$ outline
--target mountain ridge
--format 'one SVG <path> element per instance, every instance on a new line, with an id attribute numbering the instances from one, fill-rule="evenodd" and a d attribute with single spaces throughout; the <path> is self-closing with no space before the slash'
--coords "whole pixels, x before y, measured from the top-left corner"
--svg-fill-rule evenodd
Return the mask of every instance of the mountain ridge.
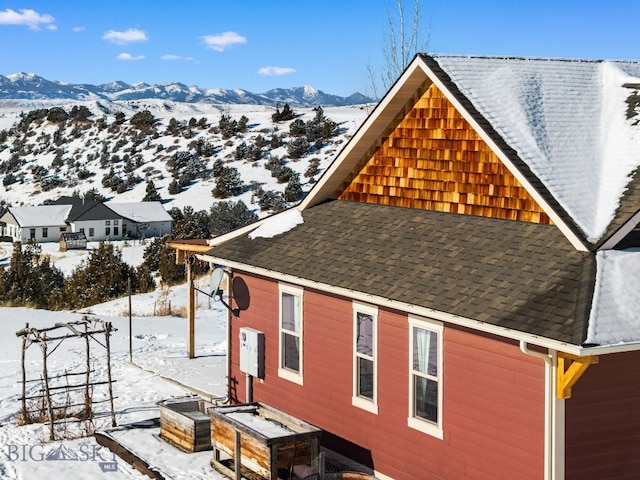
<path id="1" fill-rule="evenodd" d="M 358 92 L 346 97 L 326 93 L 309 86 L 286 88 L 275 88 L 262 93 L 256 93 L 241 89 L 202 88 L 194 85 L 190 86 L 177 81 L 151 85 L 143 82 L 132 84 L 117 80 L 100 85 L 68 83 L 50 80 L 32 73 L 19 72 L 5 76 L 0 75 L 0 100 L 96 100 L 123 101 L 156 99 L 192 103 L 264 105 L 271 106 L 287 103 L 293 107 L 336 106 L 358 105 L 373 102 L 370 98 Z"/>

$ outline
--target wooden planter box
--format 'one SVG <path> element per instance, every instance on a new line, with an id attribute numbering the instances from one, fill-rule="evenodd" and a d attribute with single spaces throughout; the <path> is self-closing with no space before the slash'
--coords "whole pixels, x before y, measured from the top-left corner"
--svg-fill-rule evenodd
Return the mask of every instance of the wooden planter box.
<path id="1" fill-rule="evenodd" d="M 234 405 L 208 408 L 208 412 L 211 417 L 211 441 L 213 448 L 212 466 L 217 470 L 232 478 L 240 478 L 240 469 L 244 467 L 268 479 L 274 480 L 278 479 L 278 469 L 289 469 L 296 465 L 309 464 L 314 473 L 318 472 L 319 439 L 322 431 L 314 426 L 260 403 Z M 221 452 L 233 458 L 233 469 L 223 463 L 220 456 Z"/>
<path id="2" fill-rule="evenodd" d="M 196 397 L 187 399 L 167 400 L 160 403 L 160 434 L 163 439 L 186 452 L 196 452 L 212 449 L 211 442 L 211 420 L 206 410 L 214 405 Z"/>

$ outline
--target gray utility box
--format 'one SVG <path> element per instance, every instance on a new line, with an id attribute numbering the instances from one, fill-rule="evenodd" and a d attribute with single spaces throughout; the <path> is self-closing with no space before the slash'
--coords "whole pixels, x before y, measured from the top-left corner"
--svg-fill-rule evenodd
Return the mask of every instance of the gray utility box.
<path id="1" fill-rule="evenodd" d="M 242 327 L 239 332 L 240 350 L 240 371 L 259 378 L 264 378 L 264 358 L 265 354 L 264 339 L 264 333 L 248 327 Z"/>

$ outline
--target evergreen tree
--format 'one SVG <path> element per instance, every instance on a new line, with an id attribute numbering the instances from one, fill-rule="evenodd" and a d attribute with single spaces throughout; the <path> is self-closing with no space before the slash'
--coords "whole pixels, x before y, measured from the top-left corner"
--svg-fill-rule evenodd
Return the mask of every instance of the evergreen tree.
<path id="1" fill-rule="evenodd" d="M 311 147 L 308 141 L 305 137 L 300 137 L 293 140 L 287 144 L 287 149 L 289 156 L 293 159 L 298 159 L 302 157 L 309 152 Z"/>
<path id="2" fill-rule="evenodd" d="M 209 215 L 209 231 L 212 236 L 219 236 L 254 222 L 258 220 L 258 215 L 254 212 L 250 210 L 242 200 L 235 202 L 230 202 L 224 201 L 216 203 L 211 207 Z"/>
<path id="3" fill-rule="evenodd" d="M 71 107 L 70 116 L 73 120 L 78 121 L 86 121 L 93 115 L 91 111 L 85 106 L 75 106 Z"/>
<path id="4" fill-rule="evenodd" d="M 146 193 L 143 199 L 143 202 L 162 201 L 162 199 L 155 186 L 153 180 L 149 179 L 146 184 Z"/>
<path id="5" fill-rule="evenodd" d="M 122 251 L 109 242 L 100 242 L 99 246 L 91 251 L 86 261 L 84 261 L 74 270 L 66 283 L 65 292 L 69 308 L 79 308 L 103 302 L 126 295 L 128 288 L 128 279 L 132 278 L 132 285 L 136 284 L 136 271 L 122 260 Z"/>
<path id="6" fill-rule="evenodd" d="M 303 192 L 302 187 L 300 183 L 298 174 L 294 174 L 289 180 L 284 192 L 284 200 L 288 202 L 296 202 L 300 200 L 303 196 Z"/>
<path id="7" fill-rule="evenodd" d="M 176 264 L 176 251 L 165 246 L 159 253 L 159 265 L 158 269 L 163 283 L 167 285 L 171 285 L 181 283 L 185 281 L 186 275 L 185 266 L 182 264 Z"/>
<path id="8" fill-rule="evenodd" d="M 212 191 L 212 195 L 216 198 L 229 198 L 227 197 L 238 195 L 244 191 L 244 184 L 241 178 L 240 174 L 236 168 L 224 166 L 220 173 L 216 178 L 216 183 L 215 187 Z"/>
<path id="9" fill-rule="evenodd" d="M 101 202 L 104 202 L 106 199 L 106 197 L 97 191 L 95 187 L 85 192 L 84 197 L 85 200 Z"/>
<path id="10" fill-rule="evenodd" d="M 175 222 L 172 232 L 172 238 L 177 239 L 186 239 L 209 238 L 210 234 L 208 226 L 209 222 L 209 216 L 205 210 L 196 211 L 190 206 L 186 206 L 183 210 L 181 219 Z"/>
<path id="11" fill-rule="evenodd" d="M 181 192 L 182 188 L 177 180 L 173 179 L 170 183 L 168 187 L 168 193 L 171 195 L 175 195 Z"/>
<path id="12" fill-rule="evenodd" d="M 272 191 L 268 191 L 263 193 L 258 203 L 262 211 L 263 210 L 270 210 L 276 213 L 282 211 L 286 208 L 286 203 L 284 199 L 280 193 Z"/>
<path id="13" fill-rule="evenodd" d="M 157 120 L 149 110 L 146 109 L 136 113 L 131 117 L 130 122 L 131 125 L 138 128 L 144 128 L 152 126 Z"/>
<path id="14" fill-rule="evenodd" d="M 6 305 L 25 306 L 47 309 L 62 308 L 64 277 L 61 271 L 52 265 L 48 257 L 41 255 L 41 247 L 31 239 L 24 247 L 18 242 L 14 243 L 14 247 L 8 270 L 0 270 L 0 302 Z"/>
<path id="15" fill-rule="evenodd" d="M 296 115 L 286 102 L 281 112 L 277 106 L 276 111 L 272 116 L 272 120 L 277 123 L 278 122 L 292 120 Z"/>

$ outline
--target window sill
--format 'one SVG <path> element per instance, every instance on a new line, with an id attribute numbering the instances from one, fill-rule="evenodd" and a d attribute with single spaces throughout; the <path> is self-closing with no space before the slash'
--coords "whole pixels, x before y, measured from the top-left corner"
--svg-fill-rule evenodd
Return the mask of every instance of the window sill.
<path id="1" fill-rule="evenodd" d="M 352 405 L 377 415 L 378 413 L 378 405 L 373 402 L 367 399 L 361 397 L 353 396 L 352 399 Z"/>
<path id="2" fill-rule="evenodd" d="M 278 375 L 279 377 L 297 384 L 303 385 L 303 378 L 301 374 L 282 368 L 278 368 Z"/>
<path id="3" fill-rule="evenodd" d="M 441 427 L 435 424 L 416 418 L 409 417 L 407 423 L 408 427 L 415 429 L 429 435 L 437 438 L 441 440 L 443 439 L 443 431 Z"/>

